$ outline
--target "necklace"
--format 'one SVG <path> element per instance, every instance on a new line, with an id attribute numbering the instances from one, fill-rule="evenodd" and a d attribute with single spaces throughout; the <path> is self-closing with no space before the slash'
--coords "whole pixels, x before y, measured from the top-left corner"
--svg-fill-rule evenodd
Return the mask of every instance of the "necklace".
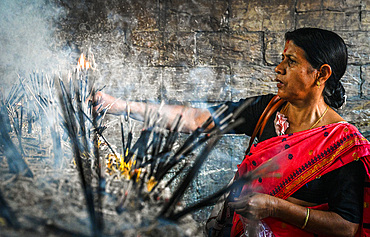
<path id="1" fill-rule="evenodd" d="M 287 115 L 287 111 L 289 103 L 287 102 L 284 107 L 280 110 L 280 113 L 285 115 L 286 116 Z"/>
<path id="2" fill-rule="evenodd" d="M 328 110 L 329 106 L 327 106 L 325 110 L 318 120 L 308 129 L 310 129 L 314 128 L 322 119 L 324 117 Z M 285 115 L 286 115 L 289 105 L 289 103 L 288 103 L 281 109 L 280 113 L 284 114 Z"/>
<path id="3" fill-rule="evenodd" d="M 328 110 L 328 106 L 329 107 L 328 105 L 325 110 L 321 116 L 310 128 L 311 129 L 315 127 L 321 120 L 325 115 Z"/>

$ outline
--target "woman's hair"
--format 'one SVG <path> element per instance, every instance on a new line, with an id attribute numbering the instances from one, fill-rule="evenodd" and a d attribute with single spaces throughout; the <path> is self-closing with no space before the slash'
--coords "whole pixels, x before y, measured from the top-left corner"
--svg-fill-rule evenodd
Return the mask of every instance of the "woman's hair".
<path id="1" fill-rule="evenodd" d="M 301 28 L 285 34 L 285 40 L 292 40 L 296 45 L 304 50 L 307 61 L 311 64 L 313 68 L 318 69 L 324 64 L 329 64 L 332 70 L 332 74 L 325 84 L 323 94 L 325 102 L 330 106 L 336 108 L 340 108 L 345 101 L 345 90 L 340 80 L 346 70 L 348 57 L 347 48 L 343 40 L 340 36 L 333 32 L 326 30 L 315 28 Z"/>

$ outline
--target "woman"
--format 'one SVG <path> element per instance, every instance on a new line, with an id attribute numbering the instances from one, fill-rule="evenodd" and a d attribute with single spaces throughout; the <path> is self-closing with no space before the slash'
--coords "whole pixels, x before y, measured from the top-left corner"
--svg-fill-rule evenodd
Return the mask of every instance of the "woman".
<path id="1" fill-rule="evenodd" d="M 286 41 L 281 63 L 275 68 L 278 91 L 277 95 L 285 102 L 267 123 L 263 132 L 258 138 L 259 143 L 253 146 L 238 169 L 239 177 L 271 159 L 278 161 L 280 178 L 262 178 L 253 183 L 252 188 L 258 188 L 258 193 L 251 193 L 246 190 L 252 187 L 244 187 L 240 195 L 228 204 L 234 211 L 231 236 L 241 236 L 245 230 L 243 223 L 253 220 L 263 220 L 263 225 L 276 236 L 314 236 L 313 234 L 336 236 L 353 236 L 358 232 L 362 217 L 363 195 L 363 182 L 369 173 L 370 144 L 353 126 L 345 122 L 332 108 L 339 108 L 344 102 L 344 90 L 339 80 L 345 72 L 347 63 L 347 49 L 342 39 L 333 32 L 314 28 L 302 28 L 286 34 Z M 184 132 L 191 131 L 201 125 L 218 106 L 205 110 L 169 105 L 162 109 L 171 124 L 176 114 L 182 113 L 185 123 Z M 273 95 L 266 95 L 247 99 L 251 102 L 240 115 L 247 121 L 233 132 L 251 135 L 257 122 Z M 122 114 L 127 107 L 126 103 L 103 93 L 98 93 L 95 98 L 101 104 L 111 104 L 109 113 Z M 134 117 L 140 119 L 144 113 L 145 104 L 129 101 L 129 106 Z M 235 103 L 228 102 L 229 109 L 223 114 L 225 116 L 243 104 L 245 99 Z M 214 121 L 213 127 L 219 121 Z"/>
<path id="2" fill-rule="evenodd" d="M 361 136 L 343 141 L 354 134 L 359 134 L 355 128 L 344 121 L 330 106 L 336 108 L 340 107 L 344 101 L 344 90 L 339 80 L 345 72 L 347 60 L 347 53 L 345 45 L 341 38 L 332 32 L 316 29 L 300 29 L 286 34 L 286 42 L 281 62 L 276 68 L 278 87 L 278 95 L 287 102 L 278 114 L 287 118 L 289 125 L 285 131 L 277 131 L 278 135 L 283 134 L 290 134 L 269 139 L 265 136 L 261 139 L 268 139 L 254 147 L 239 168 L 239 176 L 254 167 L 247 162 L 263 163 L 260 157 L 266 156 L 270 158 L 277 159 L 282 167 L 278 170 L 282 175 L 281 179 L 274 179 L 258 183 L 264 188 L 258 192 L 265 193 L 242 195 L 230 204 L 237 214 L 254 219 L 263 219 L 272 230 L 275 236 L 314 236 L 310 233 L 334 236 L 354 236 L 361 222 L 363 186 L 363 181 L 368 170 L 369 148 L 369 143 Z M 232 235 L 239 236 L 243 229 L 239 215 L 234 215 Z M 364 162 L 351 162 L 360 159 Z M 281 146 L 282 150 L 274 151 Z"/>

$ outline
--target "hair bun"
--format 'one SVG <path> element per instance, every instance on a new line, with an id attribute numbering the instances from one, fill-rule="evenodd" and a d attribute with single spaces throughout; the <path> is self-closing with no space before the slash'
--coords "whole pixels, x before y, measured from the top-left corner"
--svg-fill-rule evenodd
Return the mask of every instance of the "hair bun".
<path id="1" fill-rule="evenodd" d="M 339 81 L 335 83 L 332 83 L 335 81 L 331 80 L 328 80 L 325 86 L 324 93 L 324 99 L 327 104 L 331 107 L 335 108 L 336 109 L 340 108 L 344 103 L 345 101 L 345 90 L 341 82 Z"/>

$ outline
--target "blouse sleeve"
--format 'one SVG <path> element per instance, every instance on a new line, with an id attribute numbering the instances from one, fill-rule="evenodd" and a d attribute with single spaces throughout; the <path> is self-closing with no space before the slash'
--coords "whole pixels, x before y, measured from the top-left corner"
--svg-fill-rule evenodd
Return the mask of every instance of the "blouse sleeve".
<path id="1" fill-rule="evenodd" d="M 354 161 L 338 169 L 335 173 L 329 175 L 328 180 L 329 200 L 328 202 L 329 206 L 329 210 L 335 212 L 347 220 L 354 223 L 360 223 L 362 218 L 363 200 L 364 186 L 365 174 L 365 170 L 362 162 L 358 161 Z"/>
<path id="2" fill-rule="evenodd" d="M 268 95 L 264 95 L 260 96 L 252 97 L 246 99 L 242 99 L 237 102 L 229 102 L 223 103 L 227 106 L 227 110 L 217 118 L 214 118 L 216 125 L 219 125 L 220 121 L 231 113 L 235 113 L 239 108 L 243 108 L 242 109 L 239 114 L 235 119 L 236 120 L 239 118 L 243 118 L 244 122 L 233 130 L 228 133 L 233 134 L 245 134 L 251 136 L 256 125 L 262 113 L 274 95 L 269 93 Z M 222 104 L 208 108 L 212 114 L 219 108 L 224 104 Z"/>
<path id="3" fill-rule="evenodd" d="M 320 179 L 316 179 L 308 183 L 295 192 L 292 196 L 298 199 L 318 204 L 328 203 L 329 210 L 336 213 L 346 220 L 355 223 L 360 223 L 362 216 L 365 170 L 362 162 L 354 161 L 324 175 Z"/>

